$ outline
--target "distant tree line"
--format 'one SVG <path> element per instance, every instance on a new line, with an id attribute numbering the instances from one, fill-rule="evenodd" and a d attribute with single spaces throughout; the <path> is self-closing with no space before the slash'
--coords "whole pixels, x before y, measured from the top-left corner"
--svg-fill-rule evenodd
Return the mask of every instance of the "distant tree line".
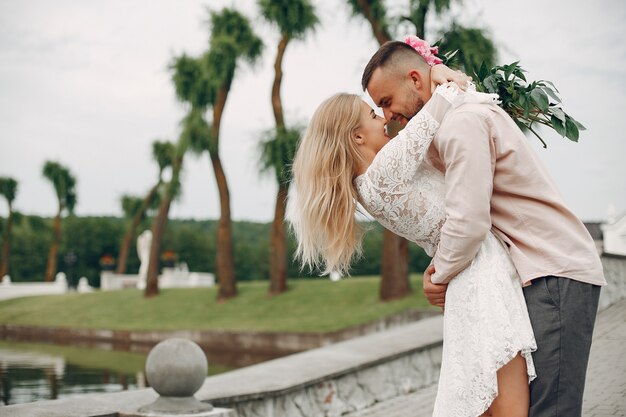
<path id="1" fill-rule="evenodd" d="M 104 258 L 118 260 L 121 243 L 127 227 L 127 219 L 115 217 L 79 217 L 71 215 L 64 219 L 56 261 L 58 270 L 67 273 L 70 285 L 75 286 L 79 277 L 86 276 L 91 286 L 99 286 L 101 270 L 110 266 L 102 264 Z M 13 282 L 43 281 L 43 275 L 46 270 L 47 258 L 43 256 L 49 249 L 53 240 L 54 219 L 13 213 L 11 254 L 7 271 Z M 175 253 L 178 262 L 186 262 L 191 271 L 202 272 L 215 272 L 217 247 L 214 237 L 217 232 L 218 220 L 188 220 L 170 219 L 166 226 L 162 242 L 163 252 Z M 267 237 L 270 233 L 271 223 L 259 223 L 236 220 L 233 224 L 234 260 L 238 273 L 238 280 L 268 280 L 270 275 L 270 248 Z M 364 256 L 352 268 L 352 275 L 379 275 L 383 240 L 383 228 L 373 223 L 367 225 L 368 231 L 363 242 Z M 422 273 L 431 259 L 416 245 L 410 244 L 410 271 Z M 288 277 L 293 278 L 311 276 L 309 271 L 300 271 L 298 265 L 292 261 L 295 243 L 290 235 L 288 241 Z M 127 273 L 137 273 L 139 265 L 134 243 L 127 259 Z M 8 219 L 0 219 L 0 236 L 5 231 Z M 65 260 L 69 253 L 73 253 L 76 259 L 71 266 Z M 150 219 L 143 221 L 137 233 L 149 227 Z M 161 264 L 165 261 L 161 255 Z"/>

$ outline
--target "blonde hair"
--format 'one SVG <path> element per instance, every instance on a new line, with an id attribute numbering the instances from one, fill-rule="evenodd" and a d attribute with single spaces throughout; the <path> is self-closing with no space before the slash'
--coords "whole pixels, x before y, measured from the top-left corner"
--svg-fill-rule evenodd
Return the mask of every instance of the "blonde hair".
<path id="1" fill-rule="evenodd" d="M 353 182 L 358 164 L 363 160 L 357 145 L 352 137 L 359 126 L 362 107 L 360 96 L 342 93 L 333 96 L 323 102 L 315 112 L 309 125 L 299 144 L 293 164 L 293 183 L 295 194 L 291 193 L 290 222 L 297 239 L 296 258 L 300 260 L 302 268 L 320 269 L 324 275 L 335 271 L 343 274 L 347 273 L 351 262 L 354 258 L 361 255 L 361 228 L 355 219 L 357 192 Z"/>

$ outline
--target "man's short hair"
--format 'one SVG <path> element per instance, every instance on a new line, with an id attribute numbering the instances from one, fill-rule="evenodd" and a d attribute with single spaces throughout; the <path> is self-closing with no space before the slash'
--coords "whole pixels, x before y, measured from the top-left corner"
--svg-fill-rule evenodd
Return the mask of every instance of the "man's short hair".
<path id="1" fill-rule="evenodd" d="M 401 56 L 418 57 L 418 61 L 421 57 L 411 46 L 403 42 L 397 41 L 388 41 L 382 45 L 374 55 L 370 59 L 363 72 L 361 84 L 364 91 L 366 90 L 373 73 L 377 68 L 386 66 L 391 61 Z M 427 65 L 425 61 L 423 62 Z"/>

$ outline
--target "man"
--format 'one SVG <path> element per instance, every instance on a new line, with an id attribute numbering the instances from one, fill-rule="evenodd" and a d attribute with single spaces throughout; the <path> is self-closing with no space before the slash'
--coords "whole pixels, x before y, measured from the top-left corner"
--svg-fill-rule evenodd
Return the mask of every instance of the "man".
<path id="1" fill-rule="evenodd" d="M 539 376 L 530 386 L 530 417 L 580 416 L 588 357 L 601 285 L 606 285 L 600 260 L 591 237 L 582 223 L 565 205 L 554 183 L 528 144 L 524 135 L 509 116 L 498 107 L 464 104 L 449 113 L 443 121 L 428 151 L 428 162 L 445 173 L 446 195 L 446 220 L 441 230 L 440 242 L 431 266 L 424 272 L 424 291 L 431 304 L 444 307 L 447 282 L 471 263 L 490 228 L 503 241 L 524 284 L 524 294 L 537 344 L 537 351 L 532 356 Z M 387 120 L 406 124 L 431 97 L 430 66 L 413 48 L 403 42 L 387 42 L 375 53 L 363 71 L 362 86 L 381 109 Z"/>

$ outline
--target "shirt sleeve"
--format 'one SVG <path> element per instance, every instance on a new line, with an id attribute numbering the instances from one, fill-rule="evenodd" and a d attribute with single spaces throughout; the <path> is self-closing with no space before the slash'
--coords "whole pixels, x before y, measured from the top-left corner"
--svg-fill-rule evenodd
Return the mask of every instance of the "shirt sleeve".
<path id="1" fill-rule="evenodd" d="M 472 262 L 491 227 L 490 202 L 493 190 L 493 178 L 495 166 L 495 155 L 490 126 L 485 116 L 473 111 L 463 110 L 449 116 L 445 126 L 434 140 L 433 144 L 445 166 L 445 205 L 446 219 L 442 227 L 439 244 L 433 260 L 435 271 L 432 277 L 433 283 L 447 283 Z"/>

